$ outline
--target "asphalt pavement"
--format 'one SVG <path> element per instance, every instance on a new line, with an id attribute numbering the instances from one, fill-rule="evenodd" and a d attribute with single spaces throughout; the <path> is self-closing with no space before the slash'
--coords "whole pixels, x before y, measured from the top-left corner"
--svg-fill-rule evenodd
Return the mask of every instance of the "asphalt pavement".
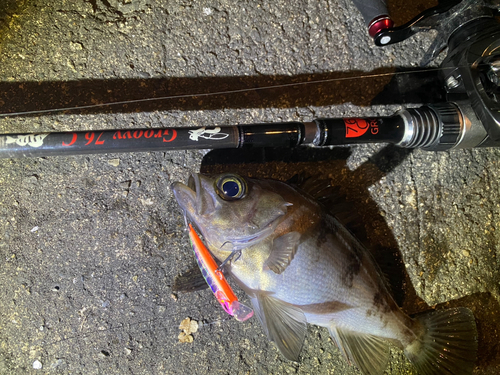
<path id="1" fill-rule="evenodd" d="M 476 374 L 500 373 L 499 327 L 500 323 L 500 151 L 496 149 L 459 150 L 446 152 L 407 151 L 382 144 L 297 152 L 247 152 L 198 150 L 2 159 L 0 165 L 0 374 L 359 374 L 358 370 L 346 364 L 325 329 L 310 326 L 299 363 L 288 362 L 266 338 L 256 318 L 241 323 L 229 318 L 208 290 L 185 294 L 172 292 L 173 278 L 194 265 L 182 216 L 168 186 L 175 181 L 185 181 L 191 172 L 235 171 L 244 175 L 285 179 L 304 171 L 329 177 L 342 191 L 362 218 L 363 237 L 390 278 L 398 302 L 408 314 L 452 306 L 468 306 L 476 316 L 480 338 Z M 31 112 L 25 115 L 0 117 L 0 133 L 204 126 L 287 121 L 310 121 L 314 118 L 389 115 L 406 106 L 416 106 L 439 95 L 430 91 L 407 97 L 384 91 L 396 71 L 416 71 L 435 34 L 420 34 L 396 45 L 378 49 L 371 41 L 358 11 L 349 0 L 277 0 L 270 3 L 256 1 L 114 0 L 69 1 L 65 0 L 4 0 L 0 6 L 0 112 Z M 396 22 L 402 23 L 434 4 L 429 1 L 388 1 Z M 414 368 L 395 347 L 386 374 L 415 374 Z M 179 341 L 179 326 L 185 317 L 198 322 L 198 331 L 190 333 L 193 340 Z M 99 104 L 167 96 L 176 98 L 104 106 Z M 48 109 L 65 109 L 83 106 L 87 108 L 44 113 Z"/>

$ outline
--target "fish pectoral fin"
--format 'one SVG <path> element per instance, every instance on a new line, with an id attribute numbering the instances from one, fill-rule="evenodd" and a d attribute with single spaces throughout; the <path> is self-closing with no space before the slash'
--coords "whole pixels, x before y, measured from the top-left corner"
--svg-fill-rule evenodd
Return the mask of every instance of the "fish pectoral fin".
<path id="1" fill-rule="evenodd" d="M 307 322 L 304 314 L 301 309 L 272 297 L 267 295 L 260 294 L 256 298 L 252 298 L 252 303 L 259 319 L 269 339 L 275 343 L 282 354 L 288 359 L 292 361 L 297 361 L 304 341 L 307 327 Z"/>
<path id="2" fill-rule="evenodd" d="M 272 249 L 270 254 L 267 260 L 265 261 L 264 266 L 270 269 L 277 274 L 280 274 L 286 269 L 293 259 L 297 250 L 299 243 L 301 234 L 297 232 L 291 232 L 284 235 L 274 239 Z"/>
<path id="3" fill-rule="evenodd" d="M 383 373 L 387 365 L 389 357 L 389 344 L 383 339 L 373 335 L 360 333 L 331 326 L 329 330 L 331 336 L 342 353 L 347 360 L 359 368 L 364 375 L 378 375 Z"/>

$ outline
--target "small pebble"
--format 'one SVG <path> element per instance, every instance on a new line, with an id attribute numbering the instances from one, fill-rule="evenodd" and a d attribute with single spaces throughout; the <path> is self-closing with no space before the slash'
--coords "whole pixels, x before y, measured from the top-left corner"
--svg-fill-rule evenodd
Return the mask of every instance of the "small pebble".
<path id="1" fill-rule="evenodd" d="M 198 322 L 189 318 L 186 318 L 180 323 L 179 328 L 184 332 L 181 332 L 178 336 L 179 341 L 182 343 L 189 343 L 193 342 L 194 339 L 191 333 L 197 332 L 199 326 Z"/>
<path id="2" fill-rule="evenodd" d="M 198 328 L 198 322 L 189 318 L 185 318 L 181 323 L 179 327 L 179 329 L 183 330 L 184 332 L 188 334 L 197 332 Z"/>
<path id="3" fill-rule="evenodd" d="M 102 350 L 98 355 L 98 357 L 102 359 L 106 358 L 110 356 L 110 353 L 108 351 L 104 350 Z"/>
<path id="4" fill-rule="evenodd" d="M 43 367 L 41 362 L 37 360 L 36 359 L 33 363 L 33 368 L 37 370 L 42 369 L 42 367 Z"/>
<path id="5" fill-rule="evenodd" d="M 52 363 L 50 367 L 51 369 L 55 369 L 60 366 L 61 366 L 65 363 L 64 362 L 62 359 L 58 359 L 53 363 Z"/>
<path id="6" fill-rule="evenodd" d="M 141 198 L 139 198 L 139 201 L 145 206 L 150 206 L 154 204 L 154 201 L 150 198 L 145 199 Z"/>
<path id="7" fill-rule="evenodd" d="M 178 336 L 179 342 L 184 343 L 190 343 L 194 341 L 193 336 L 185 332 L 181 332 Z"/>
<path id="8" fill-rule="evenodd" d="M 118 167 L 120 163 L 120 159 L 110 159 L 109 161 L 108 159 L 108 164 L 115 167 Z"/>

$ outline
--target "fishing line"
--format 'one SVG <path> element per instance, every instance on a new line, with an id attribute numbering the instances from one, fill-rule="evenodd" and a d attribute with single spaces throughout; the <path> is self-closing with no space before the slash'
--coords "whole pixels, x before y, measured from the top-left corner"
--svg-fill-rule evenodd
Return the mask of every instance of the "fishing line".
<path id="1" fill-rule="evenodd" d="M 37 110 L 13 112 L 9 113 L 0 113 L 0 118 L 5 118 L 15 116 L 43 114 L 47 114 L 67 111 L 82 110 L 103 107 L 107 107 L 156 101 L 182 99 L 191 98 L 227 95 L 258 91 L 262 91 L 289 87 L 311 85 L 323 83 L 366 79 L 370 78 L 389 77 L 399 76 L 407 74 L 427 73 L 433 71 L 438 71 L 445 70 L 445 68 L 439 67 L 422 70 L 413 70 L 402 72 L 394 72 L 371 74 L 349 77 L 329 78 L 325 79 L 265 86 L 259 87 L 219 91 L 207 93 L 182 94 L 152 98 L 148 98 L 111 102 L 88 105 L 77 106 Z M 342 72 L 333 72 L 336 73 L 344 73 Z"/>

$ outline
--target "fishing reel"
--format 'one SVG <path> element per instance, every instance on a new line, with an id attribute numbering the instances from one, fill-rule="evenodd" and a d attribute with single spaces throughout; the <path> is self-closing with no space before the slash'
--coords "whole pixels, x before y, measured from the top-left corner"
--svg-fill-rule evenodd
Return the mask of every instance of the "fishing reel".
<path id="1" fill-rule="evenodd" d="M 442 82 L 447 93 L 447 103 L 404 110 L 398 116 L 403 120 L 404 130 L 401 140 L 393 142 L 398 146 L 412 148 L 419 147 L 433 151 L 457 148 L 467 148 L 500 145 L 500 105 L 499 101 L 500 69 L 500 23 L 496 17 L 500 6 L 500 1 L 491 2 L 479 0 L 447 1 L 423 12 L 404 25 L 396 27 L 388 14 L 384 0 L 373 0 L 369 1 L 353 0 L 361 12 L 376 45 L 381 46 L 401 42 L 418 32 L 437 30 L 438 34 L 420 64 L 426 66 L 447 47 L 447 56 L 441 64 L 442 72 Z"/>

